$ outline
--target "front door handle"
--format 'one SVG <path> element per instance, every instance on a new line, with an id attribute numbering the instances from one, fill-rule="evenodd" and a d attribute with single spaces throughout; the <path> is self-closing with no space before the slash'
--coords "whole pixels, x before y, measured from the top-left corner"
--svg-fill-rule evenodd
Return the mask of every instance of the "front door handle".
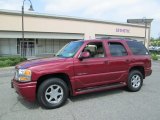
<path id="1" fill-rule="evenodd" d="M 104 64 L 108 64 L 108 61 L 104 61 Z"/>

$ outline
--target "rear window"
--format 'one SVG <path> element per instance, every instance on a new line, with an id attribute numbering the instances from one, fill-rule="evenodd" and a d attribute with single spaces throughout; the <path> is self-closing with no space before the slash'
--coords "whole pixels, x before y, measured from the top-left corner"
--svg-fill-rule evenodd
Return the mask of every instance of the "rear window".
<path id="1" fill-rule="evenodd" d="M 132 41 L 127 41 L 127 43 L 129 47 L 134 55 L 148 55 L 149 53 L 145 46 L 140 42 Z"/>

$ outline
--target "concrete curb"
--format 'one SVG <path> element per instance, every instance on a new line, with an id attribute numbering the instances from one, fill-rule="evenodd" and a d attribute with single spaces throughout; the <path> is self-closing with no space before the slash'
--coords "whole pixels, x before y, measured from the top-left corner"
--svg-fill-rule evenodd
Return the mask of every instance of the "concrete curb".
<path id="1" fill-rule="evenodd" d="M 11 66 L 13 67 L 8 67 L 0 68 L 0 75 L 9 74 L 13 74 L 14 72 L 14 70 L 15 66 Z"/>
<path id="2" fill-rule="evenodd" d="M 160 64 L 160 60 L 156 60 L 156 61 L 153 60 L 152 62 L 159 64 Z"/>
<path id="3" fill-rule="evenodd" d="M 16 68 L 14 67 L 16 66 L 12 66 L 10 67 L 6 67 L 0 68 L 0 72 L 2 70 L 8 70 Z"/>

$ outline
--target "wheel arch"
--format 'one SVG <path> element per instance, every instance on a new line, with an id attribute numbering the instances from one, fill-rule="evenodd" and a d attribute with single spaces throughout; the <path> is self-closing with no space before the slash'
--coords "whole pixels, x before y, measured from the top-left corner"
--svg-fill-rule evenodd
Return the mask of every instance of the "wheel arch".
<path id="1" fill-rule="evenodd" d="M 37 81 L 36 90 L 36 95 L 38 90 L 38 89 L 41 84 L 47 79 L 52 78 L 59 78 L 63 80 L 67 85 L 69 90 L 69 94 L 72 95 L 73 95 L 72 87 L 69 76 L 65 73 L 52 73 L 54 74 L 49 74 L 41 76 Z"/>
<path id="2" fill-rule="evenodd" d="M 142 66 L 134 66 L 129 69 L 129 73 L 134 70 L 140 71 L 142 73 L 143 77 L 144 80 L 145 78 L 145 74 L 144 67 Z"/>

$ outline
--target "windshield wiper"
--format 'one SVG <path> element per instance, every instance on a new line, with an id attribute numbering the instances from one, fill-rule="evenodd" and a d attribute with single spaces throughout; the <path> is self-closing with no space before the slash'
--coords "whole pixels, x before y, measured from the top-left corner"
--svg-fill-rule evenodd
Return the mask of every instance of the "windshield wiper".
<path id="1" fill-rule="evenodd" d="M 60 54 L 56 55 L 58 57 L 64 56 Z"/>

